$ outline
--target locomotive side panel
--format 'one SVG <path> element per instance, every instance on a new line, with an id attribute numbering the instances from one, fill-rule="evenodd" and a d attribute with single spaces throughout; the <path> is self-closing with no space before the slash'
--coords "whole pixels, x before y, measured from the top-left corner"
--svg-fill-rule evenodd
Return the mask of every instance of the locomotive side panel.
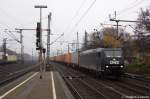
<path id="1" fill-rule="evenodd" d="M 88 53 L 86 54 L 81 54 L 79 60 L 80 65 L 79 63 L 79 65 L 84 68 L 93 70 L 97 71 L 98 64 L 97 63 L 97 54 L 95 53 Z"/>

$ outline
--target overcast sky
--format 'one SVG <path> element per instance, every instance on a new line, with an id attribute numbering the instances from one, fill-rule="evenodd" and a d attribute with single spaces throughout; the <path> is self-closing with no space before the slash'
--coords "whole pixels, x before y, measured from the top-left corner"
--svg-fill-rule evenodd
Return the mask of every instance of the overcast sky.
<path id="1" fill-rule="evenodd" d="M 2 40 L 3 38 L 7 38 L 11 39 L 11 37 L 3 30 L 7 29 L 11 31 L 14 31 L 16 27 L 17 28 L 36 28 L 36 22 L 39 21 L 39 9 L 34 8 L 34 5 L 47 5 L 48 7 L 47 9 L 43 9 L 42 12 L 42 19 L 43 25 L 42 23 L 43 28 L 47 28 L 47 15 L 51 12 L 52 12 L 52 16 L 51 29 L 53 34 L 55 34 L 56 35 L 51 35 L 51 41 L 54 41 L 57 37 L 63 33 L 64 33 L 64 36 L 60 39 L 57 41 L 67 41 L 72 42 L 76 40 L 76 32 L 79 32 L 80 43 L 81 42 L 84 35 L 84 33 L 85 29 L 88 33 L 92 32 L 94 28 L 98 29 L 98 31 L 101 27 L 100 28 L 100 23 L 114 23 L 109 21 L 108 15 L 111 14 L 112 18 L 114 15 L 114 11 L 117 11 L 117 18 L 119 19 L 136 20 L 140 8 L 144 8 L 149 6 L 150 2 L 150 0 L 0 0 L 0 44 L 2 44 Z M 35 35 L 35 31 L 23 31 L 24 39 L 25 52 L 31 54 L 33 49 L 34 55 L 35 53 L 35 43 L 36 39 Z M 57 49 L 63 49 L 64 51 L 67 50 L 67 45 L 66 43 L 62 43 L 56 42 L 51 47 L 52 52 L 56 52 Z M 8 40 L 7 44 L 8 48 L 15 50 L 19 53 L 20 51 L 20 46 L 17 42 Z M 46 44 L 46 37 L 47 33 L 43 31 L 43 40 Z M 19 39 L 19 34 L 15 32 L 12 33 Z M 130 24 L 128 23 L 119 23 L 122 24 Z M 86 12 L 88 8 L 90 8 L 87 13 Z"/>

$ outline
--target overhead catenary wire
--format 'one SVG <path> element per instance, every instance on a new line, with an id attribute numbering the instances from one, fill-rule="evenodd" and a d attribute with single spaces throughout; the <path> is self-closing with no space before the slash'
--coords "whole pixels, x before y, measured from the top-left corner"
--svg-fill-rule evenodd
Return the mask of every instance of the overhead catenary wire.
<path id="1" fill-rule="evenodd" d="M 11 28 L 11 26 L 0 20 L 0 25 L 1 29 L 10 28 Z"/>
<path id="2" fill-rule="evenodd" d="M 81 4 L 75 14 L 72 19 L 76 18 L 78 16 L 79 12 L 87 0 L 83 0 Z"/>
<path id="3" fill-rule="evenodd" d="M 70 21 L 69 23 L 65 29 L 64 32 L 68 29 L 72 22 L 78 15 L 81 9 L 86 2 L 88 0 L 83 0 L 81 4 L 77 10 L 74 15 L 71 19 L 71 23 Z"/>
<path id="4" fill-rule="evenodd" d="M 135 0 L 131 3 L 130 4 L 130 5 L 127 5 L 131 7 L 127 7 L 117 12 L 119 13 L 116 15 L 120 15 L 128 11 L 129 9 L 130 11 L 132 7 L 133 8 L 137 6 L 142 2 L 144 1 L 142 0 L 138 1 L 140 0 Z M 108 16 L 104 19 L 105 20 L 99 23 L 107 24 L 106 23 L 106 19 L 107 21 Z M 104 29 L 104 26 L 100 24 L 100 27 L 101 25 Z M 133 6 L 130 6 L 131 4 Z"/>
<path id="5" fill-rule="evenodd" d="M 52 45 L 53 44 L 65 34 L 63 32 L 61 35 L 52 42 L 49 44 Z"/>
<path id="6" fill-rule="evenodd" d="M 130 25 L 127 25 L 134 30 L 134 31 L 145 34 L 150 34 L 149 32 L 146 32 L 140 31 L 136 29 Z"/>
<path id="7" fill-rule="evenodd" d="M 20 42 L 17 37 L 11 34 L 10 33 L 10 32 L 5 31 L 5 33 L 6 33 L 13 39 L 19 43 L 20 43 Z"/>
<path id="8" fill-rule="evenodd" d="M 35 24 L 37 23 L 37 20 L 33 20 L 35 21 L 30 21 L 24 24 L 21 25 L 25 26 L 32 23 Z M 46 17 L 48 16 L 44 16 L 42 19 L 42 21 L 48 18 Z"/>
<path id="9" fill-rule="evenodd" d="M 135 6 L 135 4 L 136 6 L 138 2 L 142 0 L 135 0 L 128 5 L 127 6 L 127 7 L 120 10 L 119 12 L 122 12 L 128 10 L 130 8 Z"/>
<path id="10" fill-rule="evenodd" d="M 74 25 L 77 26 L 86 15 L 93 6 L 95 4 L 96 0 L 94 0 L 87 10 L 85 12 L 81 17 L 77 23 Z"/>
<path id="11" fill-rule="evenodd" d="M 19 22 L 20 23 L 18 19 L 19 18 L 16 18 L 12 15 L 7 13 L 4 9 L 0 8 L 0 12 L 4 15 L 10 19 L 15 22 Z"/>
<path id="12" fill-rule="evenodd" d="M 75 24 L 76 25 L 72 28 L 71 32 L 74 31 L 74 30 L 79 24 L 82 20 L 87 14 L 92 7 L 93 7 L 96 2 L 96 0 L 94 0 L 90 6 L 88 8 L 83 14 L 80 18 Z"/>
<path id="13" fill-rule="evenodd" d="M 13 37 L 17 39 L 17 37 L 10 31 L 8 31 Z M 16 32 L 17 32 L 17 31 L 16 30 Z"/>
<path id="14" fill-rule="evenodd" d="M 130 4 L 132 4 L 132 6 L 125 8 L 119 11 L 120 12 L 116 15 L 121 15 L 121 14 L 126 12 L 140 5 L 145 1 L 147 0 L 136 0 Z M 102 24 L 101 26 L 104 28 L 104 26 Z M 125 28 L 126 28 L 126 27 L 125 26 Z"/>
<path id="15" fill-rule="evenodd" d="M 14 17 L 15 16 L 9 13 L 9 15 L 4 9 L 0 8 L 0 12 L 11 20 L 15 22 L 16 24 L 16 22 L 20 24 L 20 22 L 23 27 L 24 26 L 32 23 L 36 23 L 38 21 L 31 21 L 27 23 L 23 24 L 19 21 L 21 20 L 18 20 L 18 18 Z M 47 15 L 43 17 L 42 20 L 47 19 Z M 10 27 L 8 26 L 4 23 L 5 26 Z"/>
<path id="16" fill-rule="evenodd" d="M 139 0 L 141 1 L 136 0 L 132 3 L 131 4 L 132 6 L 125 8 L 117 12 L 119 13 L 116 15 L 120 15 L 126 12 L 131 11 L 131 9 L 132 9 L 140 5 L 147 0 Z"/>

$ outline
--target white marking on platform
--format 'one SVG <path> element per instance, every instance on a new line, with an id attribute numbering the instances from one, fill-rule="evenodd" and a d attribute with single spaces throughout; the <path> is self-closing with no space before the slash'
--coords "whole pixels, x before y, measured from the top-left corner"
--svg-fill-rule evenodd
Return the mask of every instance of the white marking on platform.
<path id="1" fill-rule="evenodd" d="M 51 74 L 52 86 L 53 95 L 53 99 L 57 99 L 56 96 L 56 92 L 54 80 L 53 76 L 53 72 L 51 72 Z"/>
<path id="2" fill-rule="evenodd" d="M 37 72 L 35 73 L 28 78 L 24 81 L 18 85 L 8 91 L 2 95 L 1 94 L 0 99 L 4 98 L 6 96 L 13 91 L 19 87 L 24 84 L 31 79 L 39 73 Z"/>

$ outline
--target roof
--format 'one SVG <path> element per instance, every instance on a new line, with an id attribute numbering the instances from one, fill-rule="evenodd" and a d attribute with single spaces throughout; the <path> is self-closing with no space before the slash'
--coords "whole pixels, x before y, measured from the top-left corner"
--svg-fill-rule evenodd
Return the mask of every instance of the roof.
<path id="1" fill-rule="evenodd" d="M 100 52 L 105 48 L 95 48 L 97 49 L 92 49 L 84 51 L 79 54 L 83 54 L 81 55 L 86 54 L 93 53 Z"/>
<path id="2" fill-rule="evenodd" d="M 104 50 L 121 50 L 121 48 L 95 48 L 97 49 L 92 49 L 84 51 L 80 53 L 81 55 L 86 54 L 94 53 L 103 51 Z"/>

